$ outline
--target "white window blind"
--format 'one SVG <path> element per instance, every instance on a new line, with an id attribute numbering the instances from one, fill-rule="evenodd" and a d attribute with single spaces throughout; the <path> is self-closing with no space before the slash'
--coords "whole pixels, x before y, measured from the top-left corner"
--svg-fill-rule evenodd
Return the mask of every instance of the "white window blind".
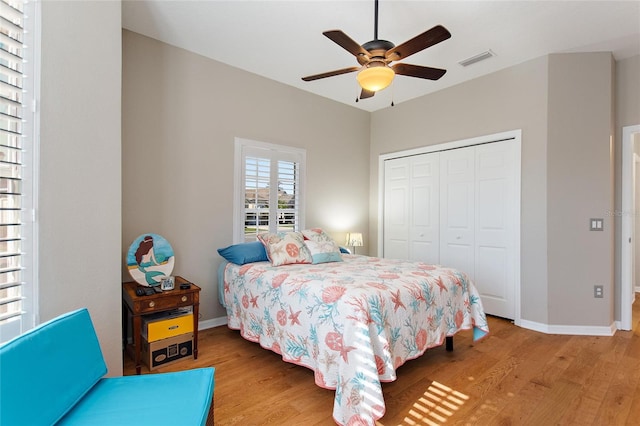
<path id="1" fill-rule="evenodd" d="M 0 0 L 0 341 L 6 341 L 34 325 L 34 310 L 33 271 L 24 272 L 29 252 L 34 252 L 33 223 L 33 164 L 31 160 L 33 153 L 33 128 L 34 82 L 29 80 L 29 70 L 33 69 L 27 60 L 29 53 L 27 39 L 34 36 L 26 32 L 27 15 L 25 11 L 25 2 L 21 0 Z"/>
<path id="2" fill-rule="evenodd" d="M 257 233 L 299 230 L 303 228 L 303 197 L 305 150 L 253 141 L 236 139 L 236 167 L 234 215 L 234 242 L 256 241 Z"/>

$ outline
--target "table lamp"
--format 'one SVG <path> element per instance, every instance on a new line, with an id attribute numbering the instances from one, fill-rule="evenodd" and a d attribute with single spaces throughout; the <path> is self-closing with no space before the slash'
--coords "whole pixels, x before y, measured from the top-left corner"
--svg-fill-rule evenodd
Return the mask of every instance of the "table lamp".
<path id="1" fill-rule="evenodd" d="M 363 240 L 362 233 L 356 232 L 349 232 L 351 233 L 347 233 L 345 245 L 349 246 L 353 248 L 353 254 L 355 254 L 355 247 L 362 247 L 363 245 Z"/>

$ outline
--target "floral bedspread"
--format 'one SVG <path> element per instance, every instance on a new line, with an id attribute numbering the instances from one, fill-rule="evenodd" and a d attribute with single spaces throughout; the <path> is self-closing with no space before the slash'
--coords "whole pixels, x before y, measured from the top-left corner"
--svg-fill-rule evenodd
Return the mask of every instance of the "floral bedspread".
<path id="1" fill-rule="evenodd" d="M 406 361 L 420 356 L 429 348 L 443 344 L 445 338 L 459 331 L 474 328 L 474 338 L 480 338 L 488 333 L 488 326 L 478 292 L 465 274 L 453 269 L 421 263 L 352 255 L 343 255 L 344 261 L 312 265 L 291 265 L 272 267 L 267 261 L 241 265 L 227 264 L 224 272 L 223 305 L 227 308 L 228 326 L 233 329 L 239 329 L 243 337 L 281 355 L 283 360 L 311 368 L 315 373 L 315 383 L 322 388 L 335 389 L 333 418 L 340 425 L 372 425 L 386 412 L 381 383 L 396 380 L 396 369 Z"/>

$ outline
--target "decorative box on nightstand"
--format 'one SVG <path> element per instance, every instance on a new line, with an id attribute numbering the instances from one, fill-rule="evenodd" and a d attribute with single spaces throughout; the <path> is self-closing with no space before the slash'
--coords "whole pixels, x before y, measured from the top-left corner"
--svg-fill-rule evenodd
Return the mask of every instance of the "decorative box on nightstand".
<path id="1" fill-rule="evenodd" d="M 142 358 L 147 365 L 150 371 L 159 367 L 164 366 L 193 355 L 193 333 L 188 333 L 150 342 L 143 338 L 142 351 Z"/>
<path id="2" fill-rule="evenodd" d="M 191 312 L 191 308 L 178 308 L 180 309 L 162 312 L 155 314 L 144 315 L 142 318 L 142 337 L 148 342 L 152 342 L 173 337 L 187 333 L 192 333 L 194 329 L 193 313 Z"/>

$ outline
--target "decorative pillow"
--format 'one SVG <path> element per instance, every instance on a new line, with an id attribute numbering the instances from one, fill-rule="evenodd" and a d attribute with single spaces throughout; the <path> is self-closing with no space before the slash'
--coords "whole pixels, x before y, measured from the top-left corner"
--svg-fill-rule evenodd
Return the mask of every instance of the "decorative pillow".
<path id="1" fill-rule="evenodd" d="M 312 228 L 314 229 L 303 230 L 302 233 L 305 238 L 305 243 L 312 256 L 312 263 L 314 264 L 343 261 L 339 247 L 332 237 L 319 228 Z"/>
<path id="2" fill-rule="evenodd" d="M 279 266 L 289 264 L 312 263 L 312 256 L 305 244 L 303 235 L 299 232 L 279 232 L 275 233 L 262 233 L 257 236 L 258 240 L 264 245 L 267 255 L 273 266 Z"/>
<path id="3" fill-rule="evenodd" d="M 255 242 L 241 243 L 229 246 L 229 247 L 218 249 L 218 253 L 229 262 L 239 265 L 243 265 L 249 263 L 264 261 L 269 261 L 264 245 L 259 241 L 255 241 Z"/>

